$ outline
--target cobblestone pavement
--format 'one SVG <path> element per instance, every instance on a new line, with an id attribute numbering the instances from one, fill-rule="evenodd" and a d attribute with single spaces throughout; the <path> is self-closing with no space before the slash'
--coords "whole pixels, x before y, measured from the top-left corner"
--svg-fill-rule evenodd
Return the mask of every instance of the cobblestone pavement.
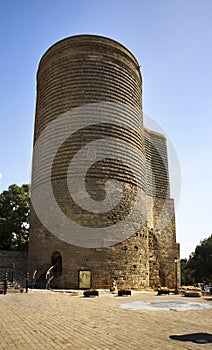
<path id="1" fill-rule="evenodd" d="M 51 350 L 55 349 L 104 350 L 154 349 L 158 350 L 175 349 L 212 349 L 212 309 L 184 311 L 179 312 L 173 311 L 156 311 L 122 309 L 118 305 L 132 301 L 178 301 L 203 302 L 212 305 L 212 298 L 208 297 L 194 298 L 187 298 L 175 295 L 159 296 L 152 292 L 146 293 L 134 292 L 131 297 L 119 297 L 103 292 L 97 298 L 85 298 L 80 295 L 76 296 L 66 293 L 48 291 L 30 290 L 28 294 L 9 293 L 5 295 L 0 295 L 0 349 L 10 350 L 14 349 Z M 207 333 L 207 343 L 196 343 L 192 341 L 174 340 L 169 336 L 178 335 L 189 335 L 197 333 L 198 342 L 204 341 L 202 333 Z"/>

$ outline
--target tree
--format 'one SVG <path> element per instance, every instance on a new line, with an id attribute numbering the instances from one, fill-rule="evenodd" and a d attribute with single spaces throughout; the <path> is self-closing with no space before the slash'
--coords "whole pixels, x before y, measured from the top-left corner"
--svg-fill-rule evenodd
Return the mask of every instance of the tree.
<path id="1" fill-rule="evenodd" d="M 185 259 L 181 259 L 181 266 L 180 264 L 181 268 L 181 284 L 184 285 L 189 285 L 193 284 L 193 276 L 192 278 L 191 273 L 189 269 L 188 268 L 188 259 L 184 258 Z"/>
<path id="2" fill-rule="evenodd" d="M 212 233 L 209 237 L 201 241 L 199 245 L 197 245 L 194 252 L 192 252 L 188 260 L 184 259 L 181 260 L 181 264 L 182 276 L 182 283 L 187 284 L 193 282 L 212 283 Z"/>
<path id="3" fill-rule="evenodd" d="M 188 269 L 190 270 L 193 277 L 196 282 L 202 282 L 211 283 L 212 281 L 212 233 L 208 238 L 201 241 L 199 245 L 197 245 L 194 253 L 192 253 L 189 259 L 188 264 Z"/>
<path id="4" fill-rule="evenodd" d="M 3 191 L 0 195 L 0 249 L 9 250 L 27 250 L 28 239 L 29 225 L 29 203 L 30 199 L 29 194 L 29 185 L 24 184 L 20 187 L 14 184 L 10 186 L 7 191 Z"/>

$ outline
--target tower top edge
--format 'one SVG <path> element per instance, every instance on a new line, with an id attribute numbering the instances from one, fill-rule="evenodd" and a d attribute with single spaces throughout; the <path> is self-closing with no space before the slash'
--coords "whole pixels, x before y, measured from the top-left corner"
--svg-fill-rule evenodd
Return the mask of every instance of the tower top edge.
<path id="1" fill-rule="evenodd" d="M 144 131 L 147 133 L 152 135 L 156 137 L 164 139 L 166 141 L 167 139 L 165 135 L 161 133 L 154 130 L 150 129 L 146 127 L 144 127 Z"/>
<path id="2" fill-rule="evenodd" d="M 60 48 L 67 43 L 70 42 L 78 44 L 83 43 L 91 44 L 91 45 L 95 43 L 104 44 L 115 48 L 115 47 L 120 49 L 120 51 L 125 51 L 128 56 L 133 60 L 136 65 L 140 68 L 139 62 L 132 52 L 125 46 L 119 42 L 114 39 L 99 35 L 91 34 L 78 34 L 76 35 L 70 36 L 60 40 L 55 43 L 48 48 L 41 57 L 39 66 L 40 65 L 42 61 L 46 58 L 51 51 L 55 49 Z"/>

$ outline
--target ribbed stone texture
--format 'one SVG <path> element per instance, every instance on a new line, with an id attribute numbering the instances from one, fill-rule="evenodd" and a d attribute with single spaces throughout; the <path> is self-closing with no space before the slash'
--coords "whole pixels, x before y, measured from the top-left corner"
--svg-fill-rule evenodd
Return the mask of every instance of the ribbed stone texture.
<path id="1" fill-rule="evenodd" d="M 121 102 L 141 109 L 141 76 L 138 62 L 130 52 L 120 44 L 112 40 L 101 37 L 89 35 L 82 35 L 68 38 L 57 43 L 50 48 L 41 59 L 37 75 L 37 93 L 36 116 L 35 141 L 47 124 L 62 113 L 68 111 L 72 108 L 86 104 L 109 101 L 117 103 Z"/>
<path id="2" fill-rule="evenodd" d="M 37 95 L 34 140 L 34 157 L 32 175 L 32 193 L 38 193 L 49 180 L 48 159 L 55 146 L 56 140 L 60 139 L 67 124 L 72 123 L 77 131 L 64 139 L 59 146 L 51 163 L 51 188 L 55 201 L 65 216 L 84 227 L 109 229 L 121 222 L 134 210 L 135 214 L 132 222 L 122 229 L 125 238 L 115 245 L 92 248 L 82 247 L 71 244 L 62 238 L 66 223 L 58 225 L 58 235 L 53 234 L 43 222 L 36 209 L 31 205 L 29 250 L 29 270 L 35 284 L 44 277 L 49 267 L 55 263 L 55 257 L 60 256 L 62 263 L 62 274 L 55 276 L 51 283 L 52 287 L 65 288 L 74 288 L 83 287 L 79 271 L 90 271 L 91 275 L 90 285 L 94 288 L 109 288 L 112 284 L 112 280 L 116 279 L 118 286 L 137 289 L 151 287 L 156 287 L 159 283 L 174 287 L 176 275 L 173 260 L 175 256 L 179 256 L 179 247 L 176 243 L 173 201 L 170 198 L 167 152 L 165 136 L 143 128 L 142 109 L 142 80 L 139 65 L 134 56 L 122 45 L 111 39 L 92 35 L 79 35 L 62 40 L 51 47 L 41 59 L 37 75 Z M 85 189 L 93 200 L 100 203 L 105 199 L 105 186 L 108 180 L 116 180 L 122 188 L 122 198 L 115 208 L 101 212 L 92 213 L 76 204 L 71 195 L 70 190 L 77 196 L 80 192 L 75 180 L 85 171 Z M 70 163 L 83 147 L 86 148 L 90 143 L 91 149 L 82 154 L 80 162 L 76 161 L 78 168 L 70 169 Z M 45 201 L 45 216 L 49 223 L 55 219 L 51 201 Z M 109 140 L 98 156 L 92 142 L 104 139 Z M 48 136 L 49 141 L 45 147 L 36 148 L 44 132 Z M 108 148 L 116 157 L 105 156 Z M 135 228 L 133 234 L 128 234 L 129 226 Z M 93 164 L 86 169 L 88 161 L 93 159 Z M 85 125 L 86 118 L 93 123 Z M 57 120 L 61 121 L 60 128 L 56 125 Z M 133 209 L 138 198 L 138 206 Z M 111 140 L 119 140 L 113 144 Z M 69 119 L 63 117 L 67 114 Z"/>

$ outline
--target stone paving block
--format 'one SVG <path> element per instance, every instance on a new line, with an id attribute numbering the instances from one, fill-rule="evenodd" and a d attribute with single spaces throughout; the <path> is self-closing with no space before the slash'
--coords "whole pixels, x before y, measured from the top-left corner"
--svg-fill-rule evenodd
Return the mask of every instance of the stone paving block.
<path id="1" fill-rule="evenodd" d="M 199 344 L 191 341 L 180 341 L 169 338 L 173 335 L 181 335 L 199 333 L 206 333 L 211 334 L 212 309 L 184 311 L 180 312 L 172 311 L 158 311 L 122 309 L 118 305 L 132 301 L 161 302 L 169 300 L 185 301 L 189 299 L 178 295 L 159 297 L 154 293 L 134 293 L 131 298 L 119 298 L 106 292 L 99 298 L 85 300 L 80 296 L 72 297 L 67 293 L 55 293 L 29 290 L 29 294 L 9 294 L 0 296 L 0 350 L 26 350 L 52 350 L 56 349 L 81 350 L 147 350 L 154 349 L 158 350 L 189 349 L 211 349 L 212 343 Z M 200 297 L 197 302 L 212 305 L 211 298 Z M 189 301 L 196 302 L 196 298 L 190 298 Z"/>

